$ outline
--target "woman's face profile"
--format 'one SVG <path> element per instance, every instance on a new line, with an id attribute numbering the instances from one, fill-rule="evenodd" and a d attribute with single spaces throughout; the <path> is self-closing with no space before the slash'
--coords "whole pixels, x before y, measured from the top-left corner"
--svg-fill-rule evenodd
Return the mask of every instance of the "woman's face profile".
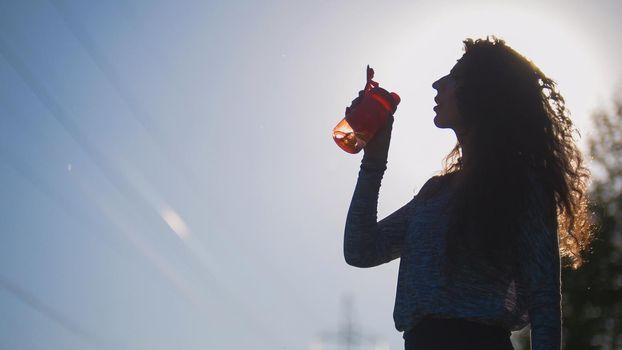
<path id="1" fill-rule="evenodd" d="M 451 73 L 442 77 L 433 83 L 432 86 L 438 93 L 434 100 L 438 104 L 433 108 L 436 113 L 434 120 L 435 125 L 439 128 L 451 128 L 457 133 L 464 131 L 463 128 L 463 120 L 460 115 L 456 95 L 457 80 L 454 75 Z"/>

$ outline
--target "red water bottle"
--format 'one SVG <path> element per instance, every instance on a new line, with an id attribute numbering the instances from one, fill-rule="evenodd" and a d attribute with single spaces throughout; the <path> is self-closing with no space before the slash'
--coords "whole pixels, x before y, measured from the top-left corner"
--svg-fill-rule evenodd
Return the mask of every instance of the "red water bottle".
<path id="1" fill-rule="evenodd" d="M 333 130 L 333 138 L 337 145 L 347 152 L 354 154 L 359 152 L 376 133 L 380 129 L 386 124 L 389 116 L 395 113 L 397 106 L 400 102 L 400 98 L 396 93 L 387 91 L 379 87 L 378 83 L 372 80 L 374 75 L 374 70 L 367 65 L 367 81 L 360 100 L 358 104 L 346 110 L 346 115 Z"/>

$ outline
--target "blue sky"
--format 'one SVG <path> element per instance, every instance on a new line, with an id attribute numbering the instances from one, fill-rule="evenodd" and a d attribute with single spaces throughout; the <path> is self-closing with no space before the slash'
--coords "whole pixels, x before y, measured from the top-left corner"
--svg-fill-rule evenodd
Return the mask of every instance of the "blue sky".
<path id="1" fill-rule="evenodd" d="M 382 87 L 399 93 L 403 100 L 396 115 L 388 168 L 381 191 L 379 217 L 385 216 L 408 201 L 426 180 L 440 170 L 442 158 L 456 142 L 451 132 L 433 127 L 433 81 L 446 74 L 461 54 L 463 38 L 499 35 L 557 80 L 584 140 L 590 131 L 589 113 L 607 103 L 621 80 L 622 27 L 615 15 L 622 12 L 617 1 L 548 1 L 464 2 L 400 1 L 389 4 L 367 1 L 322 2 L 253 1 L 29 1 L 0 1 L 0 321 L 0 338 L 6 349 L 337 349 L 321 337 L 337 330 L 344 317 L 342 307 L 345 296 L 351 296 L 359 328 L 374 339 L 369 348 L 394 350 L 403 347 L 401 336 L 394 328 L 392 317 L 398 261 L 368 270 L 347 266 L 342 257 L 343 227 L 361 156 L 343 153 L 331 140 L 331 131 L 365 81 L 365 65 L 371 64 Z"/>

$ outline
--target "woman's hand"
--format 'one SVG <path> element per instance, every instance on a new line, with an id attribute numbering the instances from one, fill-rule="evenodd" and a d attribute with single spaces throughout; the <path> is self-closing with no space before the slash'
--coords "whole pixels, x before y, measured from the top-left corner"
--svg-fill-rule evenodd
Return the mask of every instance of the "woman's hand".
<path id="1" fill-rule="evenodd" d="M 392 126 L 394 121 L 394 116 L 390 114 L 384 127 L 378 131 L 374 137 L 368 142 L 364 148 L 364 156 L 362 161 L 367 167 L 376 169 L 379 168 L 386 169 L 386 166 L 392 130 Z M 350 106 L 346 108 L 345 114 L 347 115 L 357 106 L 358 106 L 364 97 L 365 91 L 361 90 L 359 93 L 358 97 L 353 100 Z"/>
<path id="2" fill-rule="evenodd" d="M 346 115 L 348 115 L 351 111 L 353 109 L 360 103 L 365 93 L 364 89 L 358 92 L 358 97 L 354 99 L 349 107 L 346 107 L 345 114 Z"/>
<path id="3" fill-rule="evenodd" d="M 387 169 L 386 168 L 392 130 L 392 126 L 394 121 L 394 117 L 391 113 L 388 117 L 386 125 L 376 133 L 376 135 L 368 142 L 364 148 L 364 156 L 362 162 L 375 168 L 379 167 Z"/>

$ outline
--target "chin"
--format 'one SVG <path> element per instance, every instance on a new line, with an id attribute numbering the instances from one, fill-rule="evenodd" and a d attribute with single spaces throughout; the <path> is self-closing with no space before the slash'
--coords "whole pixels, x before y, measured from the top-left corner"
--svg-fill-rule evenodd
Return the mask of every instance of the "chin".
<path id="1" fill-rule="evenodd" d="M 445 124 L 444 124 L 442 120 L 439 120 L 438 116 L 436 117 L 435 117 L 433 121 L 434 121 L 435 126 L 442 129 L 448 128 L 451 127 Z"/>

